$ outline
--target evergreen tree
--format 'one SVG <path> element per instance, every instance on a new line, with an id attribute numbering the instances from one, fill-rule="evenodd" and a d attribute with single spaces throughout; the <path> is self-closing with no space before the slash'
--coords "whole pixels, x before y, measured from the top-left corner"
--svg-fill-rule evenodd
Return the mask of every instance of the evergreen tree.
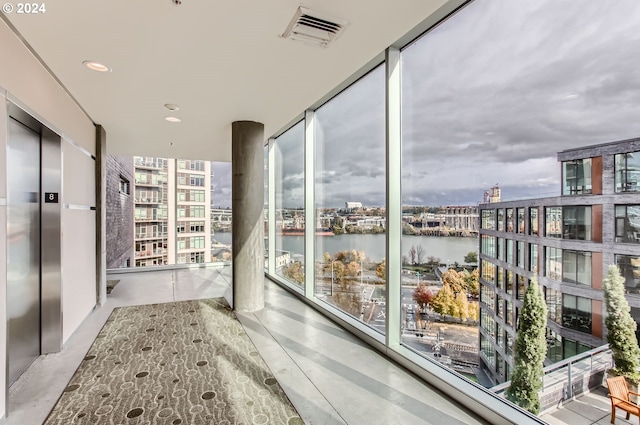
<path id="1" fill-rule="evenodd" d="M 638 382 L 638 373 L 640 350 L 635 333 L 637 325 L 630 313 L 630 307 L 624 295 L 624 279 L 620 274 L 616 265 L 610 265 L 607 276 L 604 280 L 604 296 L 607 314 L 605 322 L 608 333 L 607 340 L 612 351 L 615 367 L 614 373 L 626 376 L 633 381 Z"/>
<path id="2" fill-rule="evenodd" d="M 542 292 L 535 278 L 533 278 L 524 296 L 523 305 L 519 317 L 519 324 L 514 353 L 514 370 L 511 380 L 511 384 L 505 393 L 506 398 L 534 414 L 538 414 L 540 410 L 540 403 L 538 392 L 542 388 L 543 365 L 547 349 L 545 337 L 545 332 L 547 313 L 547 309 Z"/>

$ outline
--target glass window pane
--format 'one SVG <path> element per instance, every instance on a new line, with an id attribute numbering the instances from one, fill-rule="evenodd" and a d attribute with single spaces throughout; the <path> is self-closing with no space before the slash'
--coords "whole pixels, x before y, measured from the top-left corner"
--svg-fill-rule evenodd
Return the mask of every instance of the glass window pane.
<path id="1" fill-rule="evenodd" d="M 316 232 L 315 243 L 316 259 L 315 294 L 334 306 L 381 332 L 385 332 L 386 299 L 385 290 L 385 240 L 386 236 L 385 193 L 385 91 L 384 68 L 378 67 L 319 108 L 315 115 L 315 188 Z M 422 329 L 421 315 L 417 309 L 404 309 L 403 315 L 407 329 Z M 419 244 L 413 260 L 416 264 L 427 263 L 424 248 Z M 411 299 L 412 291 L 406 288 L 405 298 Z"/>
<path id="2" fill-rule="evenodd" d="M 276 211 L 275 233 L 276 257 L 276 274 L 290 282 L 301 287 L 304 282 L 305 269 L 304 262 L 304 230 L 305 226 L 304 217 L 304 123 L 300 122 L 277 138 L 274 143 L 275 155 L 275 177 L 274 181 L 276 198 L 274 207 Z"/>

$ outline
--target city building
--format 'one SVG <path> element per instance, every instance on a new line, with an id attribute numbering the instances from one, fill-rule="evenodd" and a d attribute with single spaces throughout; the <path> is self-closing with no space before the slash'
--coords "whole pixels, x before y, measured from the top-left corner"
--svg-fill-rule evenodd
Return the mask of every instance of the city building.
<path id="1" fill-rule="evenodd" d="M 108 269 L 132 267 L 134 256 L 134 198 L 132 190 L 134 179 L 133 162 L 132 157 L 109 155 L 106 164 L 106 198 L 107 210 L 106 214 L 107 226 L 111 230 L 106 236 L 106 265 Z"/>
<path id="2" fill-rule="evenodd" d="M 221 222 L 229 229 L 231 211 L 219 212 L 211 216 L 211 163 L 203 160 L 190 160 L 147 157 L 134 157 L 134 169 L 135 175 L 134 188 L 135 216 L 134 214 L 135 267 L 155 266 L 169 264 L 205 263 L 211 261 L 214 253 L 212 246 L 213 233 L 212 221 Z"/>
<path id="3" fill-rule="evenodd" d="M 548 309 L 547 331 L 548 363 L 556 362 L 604 344 L 605 333 L 602 282 L 610 264 L 617 264 L 625 280 L 629 303 L 636 321 L 640 321 L 640 190 L 638 183 L 640 165 L 640 138 L 561 151 L 556 155 L 561 167 L 561 196 L 545 198 L 485 203 L 480 205 L 481 220 L 480 239 L 481 325 L 480 334 L 481 360 L 485 371 L 497 383 L 508 380 L 513 369 L 513 347 L 522 299 L 529 281 L 535 276 L 543 289 Z"/>
<path id="4" fill-rule="evenodd" d="M 175 238 L 171 237 L 174 233 L 169 231 L 170 218 L 175 217 L 175 207 L 169 203 L 175 199 L 175 185 L 169 188 L 169 177 L 175 170 L 171 161 L 163 158 L 147 157 L 134 157 L 134 174 L 135 178 L 133 189 L 135 207 L 134 212 L 134 246 L 135 267 L 155 266 L 173 263 L 175 258 L 169 242 L 175 242 Z"/>
<path id="5" fill-rule="evenodd" d="M 210 213 L 211 207 L 211 162 L 200 160 L 186 160 L 178 159 L 176 170 L 176 257 L 175 264 L 203 263 L 212 261 L 212 233 Z"/>

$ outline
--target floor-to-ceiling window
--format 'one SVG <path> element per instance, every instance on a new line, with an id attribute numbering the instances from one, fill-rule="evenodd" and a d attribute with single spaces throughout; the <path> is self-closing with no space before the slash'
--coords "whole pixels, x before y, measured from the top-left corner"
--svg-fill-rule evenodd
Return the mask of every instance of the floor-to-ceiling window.
<path id="1" fill-rule="evenodd" d="M 273 149 L 275 149 L 275 178 L 273 183 L 275 187 L 275 222 L 276 274 L 297 286 L 302 286 L 304 282 L 305 271 L 304 256 L 304 231 L 305 227 L 304 200 L 304 122 L 300 122 L 275 139 Z"/>
<path id="2" fill-rule="evenodd" d="M 386 231 L 385 190 L 385 110 L 384 106 L 385 90 L 384 67 L 378 67 L 320 107 L 315 111 L 315 254 L 316 260 L 315 293 L 343 311 L 382 332 L 385 330 L 385 235 Z"/>
<path id="3" fill-rule="evenodd" d="M 376 74 L 375 69 L 322 105 L 310 108 L 315 124 L 311 130 L 314 142 L 303 156 L 305 124 L 299 124 L 276 139 L 276 185 L 296 186 L 298 195 L 304 192 L 303 167 L 313 161 L 313 211 L 304 211 L 294 192 L 281 196 L 275 219 L 276 234 L 300 232 L 300 218 L 314 216 L 314 244 L 314 266 L 296 266 L 304 253 L 304 238 L 295 249 L 283 249 L 288 267 L 315 274 L 313 294 L 343 311 L 342 318 L 367 321 L 385 310 L 367 310 L 367 300 L 384 302 L 383 285 L 368 285 L 366 279 L 385 276 L 386 260 L 392 268 L 401 263 L 399 315 L 387 304 L 386 342 L 396 349 L 392 328 L 401 330 L 400 343 L 425 357 L 452 367 L 489 387 L 508 378 L 513 365 L 512 351 L 524 290 L 534 278 L 553 289 L 571 282 L 584 283 L 580 290 L 591 291 L 591 263 L 602 257 L 570 248 L 564 239 L 588 240 L 606 223 L 595 222 L 602 213 L 586 201 L 568 195 L 588 196 L 602 193 L 602 167 L 598 159 L 576 171 L 563 166 L 556 158 L 559 151 L 635 137 L 640 133 L 640 123 L 628 118 L 640 112 L 640 102 L 628 102 L 636 91 L 616 88 L 615 80 L 633 88 L 636 74 L 627 56 L 617 56 L 620 39 L 627 45 L 639 45 L 631 24 L 640 13 L 640 7 L 628 1 L 616 9 L 597 3 L 495 1 L 473 2 L 401 49 L 401 161 L 399 174 L 389 165 L 389 175 L 379 174 L 384 153 L 378 154 L 373 129 L 384 132 L 384 106 L 382 84 L 364 91 Z M 401 181 L 401 206 L 388 206 L 401 217 L 402 246 L 383 260 L 371 253 L 384 247 L 356 244 L 363 227 L 376 232 L 391 211 L 370 211 L 375 194 L 385 197 L 384 186 L 399 177 Z M 564 215 L 560 202 L 515 204 L 522 199 L 560 197 L 564 191 L 569 203 Z M 624 220 L 631 214 L 618 207 L 618 237 L 632 238 Z M 621 268 L 626 271 L 627 287 L 634 291 L 632 261 L 620 255 Z M 473 208 L 482 202 L 509 202 L 478 214 Z M 487 237 L 479 247 L 478 221 Z M 286 137 L 297 141 L 294 147 L 280 141 Z M 371 325 L 384 332 L 383 313 L 378 324 Z M 601 317 L 598 304 L 594 304 L 593 317 Z M 561 318 L 562 304 L 554 312 Z M 590 57 L 590 67 L 581 66 Z M 397 277 L 387 277 L 390 286 Z"/>

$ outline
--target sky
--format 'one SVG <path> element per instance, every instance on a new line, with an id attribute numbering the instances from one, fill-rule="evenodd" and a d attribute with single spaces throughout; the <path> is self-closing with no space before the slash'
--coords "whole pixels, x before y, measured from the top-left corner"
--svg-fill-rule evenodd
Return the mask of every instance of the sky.
<path id="1" fill-rule="evenodd" d="M 223 162 L 211 162 L 212 179 L 211 194 L 212 195 L 211 204 L 216 207 L 227 208 L 231 208 L 231 203 L 232 199 L 231 194 L 231 163 Z"/>
<path id="2" fill-rule="evenodd" d="M 503 200 L 560 195 L 561 169 L 555 155 L 561 150 L 640 137 L 640 2 L 633 0 L 500 0 L 478 1 L 472 3 L 402 51 L 402 195 L 404 205 L 474 205 L 481 201 L 484 191 L 497 184 L 501 187 Z M 343 207 L 346 201 L 359 201 L 368 206 L 380 206 L 385 204 L 384 117 L 384 70 L 377 68 L 316 111 L 316 194 L 318 207 Z M 302 206 L 303 187 L 302 170 L 303 129 L 300 123 L 277 139 L 278 157 L 283 163 L 275 171 L 282 179 L 278 201 L 284 207 Z"/>
<path id="3" fill-rule="evenodd" d="M 502 200 L 555 196 L 560 194 L 561 167 L 556 158 L 557 152 L 567 149 L 640 137 L 640 2 L 636 0 L 476 0 L 413 43 L 402 51 L 402 196 L 404 205 L 475 205 L 482 201 L 484 191 L 497 184 L 502 188 Z M 348 201 L 359 201 L 368 206 L 381 206 L 385 204 L 384 112 L 384 68 L 378 67 L 316 111 L 316 207 L 341 208 Z M 301 122 L 276 139 L 277 205 L 290 208 L 303 206 L 303 157 L 304 127 Z M 214 187 L 214 199 L 230 198 L 230 172 L 219 169 L 215 175 L 224 177 Z"/>

